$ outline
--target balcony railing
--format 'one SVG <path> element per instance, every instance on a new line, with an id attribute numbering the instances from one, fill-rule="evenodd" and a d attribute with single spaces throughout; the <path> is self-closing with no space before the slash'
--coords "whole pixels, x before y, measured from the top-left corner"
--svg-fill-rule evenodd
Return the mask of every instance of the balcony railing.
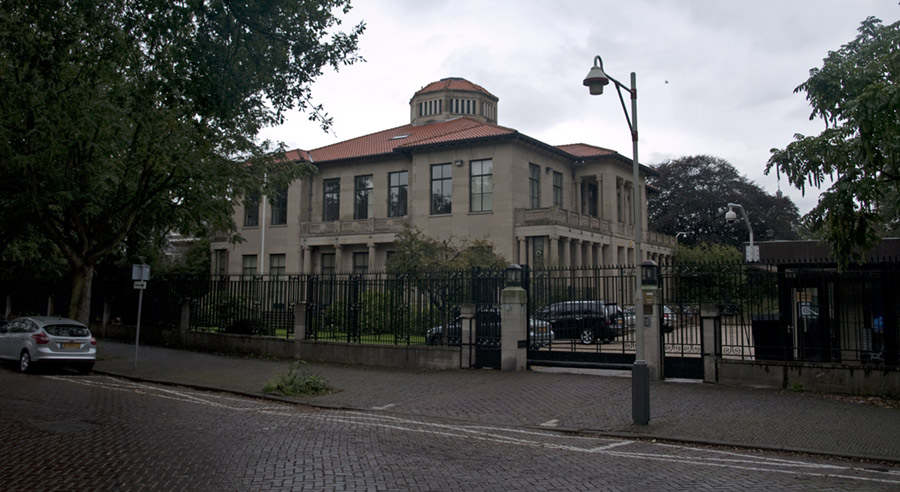
<path id="1" fill-rule="evenodd" d="M 334 221 L 326 222 L 305 222 L 301 223 L 301 234 L 305 236 L 318 236 L 371 233 L 395 233 L 401 231 L 404 225 L 408 223 L 408 217 L 390 218 Z"/>
<path id="2" fill-rule="evenodd" d="M 555 207 L 533 209 L 516 209 L 516 226 L 553 225 L 559 225 L 608 234 L 629 238 L 633 238 L 633 226 L 628 224 L 616 223 L 594 217 L 583 215 L 576 212 Z M 674 247 L 676 242 L 674 237 L 659 233 L 645 231 L 643 238 L 646 242 L 665 246 Z"/>

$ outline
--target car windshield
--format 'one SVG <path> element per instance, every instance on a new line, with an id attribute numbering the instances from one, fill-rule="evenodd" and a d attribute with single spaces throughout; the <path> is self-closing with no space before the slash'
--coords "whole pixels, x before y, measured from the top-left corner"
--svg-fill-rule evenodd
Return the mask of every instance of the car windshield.
<path id="1" fill-rule="evenodd" d="M 54 325 L 47 325 L 43 327 L 46 332 L 52 336 L 71 337 L 84 337 L 89 336 L 90 332 L 86 327 L 76 325 L 62 324 L 58 324 Z"/>

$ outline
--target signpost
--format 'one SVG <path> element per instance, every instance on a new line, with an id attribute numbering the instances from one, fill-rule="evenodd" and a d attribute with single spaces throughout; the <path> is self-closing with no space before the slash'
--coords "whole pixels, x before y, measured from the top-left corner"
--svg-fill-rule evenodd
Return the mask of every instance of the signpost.
<path id="1" fill-rule="evenodd" d="M 145 264 L 134 264 L 132 267 L 132 279 L 134 282 L 134 288 L 139 290 L 139 294 L 136 331 L 135 346 L 134 368 L 135 372 L 137 369 L 139 342 L 141 320 L 142 302 L 143 292 L 150 277 L 150 266 Z"/>

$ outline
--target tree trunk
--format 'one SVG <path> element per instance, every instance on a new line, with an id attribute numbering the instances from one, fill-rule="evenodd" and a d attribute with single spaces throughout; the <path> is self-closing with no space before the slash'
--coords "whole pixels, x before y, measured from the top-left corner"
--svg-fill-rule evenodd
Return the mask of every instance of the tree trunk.
<path id="1" fill-rule="evenodd" d="M 94 271 L 94 266 L 90 265 L 86 265 L 75 269 L 73 272 L 73 281 L 71 297 L 69 309 L 69 317 L 88 325 L 90 317 L 91 297 L 91 288 Z"/>

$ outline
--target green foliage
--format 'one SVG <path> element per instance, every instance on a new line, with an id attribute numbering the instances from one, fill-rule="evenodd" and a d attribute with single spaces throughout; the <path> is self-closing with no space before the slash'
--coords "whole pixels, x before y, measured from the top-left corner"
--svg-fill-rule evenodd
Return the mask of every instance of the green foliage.
<path id="1" fill-rule="evenodd" d="M 380 291 L 371 289 L 359 293 L 356 299 L 346 298 L 334 303 L 327 308 L 324 315 L 328 329 L 333 331 L 338 330 L 364 335 L 379 335 L 387 333 L 394 333 L 398 326 L 403 326 L 403 319 L 410 316 L 410 305 L 392 291 Z"/>
<path id="2" fill-rule="evenodd" d="M 677 244 L 674 255 L 674 260 L 676 264 L 726 263 L 738 263 L 742 261 L 743 257 L 739 249 L 732 246 L 717 244 L 700 243 L 699 245 L 693 246 L 688 246 L 681 244 Z"/>
<path id="3" fill-rule="evenodd" d="M 349 10 L 349 0 L 271 0 L 180 2 L 165 0 L 122 0 L 110 3 L 91 0 L 8 0 L 0 12 L 0 137 L 0 231 L 19 234 L 18 224 L 33 224 L 36 233 L 54 244 L 74 275 L 71 316 L 87 321 L 90 304 L 90 283 L 96 266 L 111 254 L 120 254 L 123 242 L 155 244 L 171 230 L 205 237 L 212 231 L 234 232 L 232 208 L 240 195 L 285 183 L 314 171 L 314 167 L 285 161 L 282 148 L 256 139 L 262 127 L 280 124 L 286 111 L 298 108 L 327 128 L 331 119 L 311 103 L 311 84 L 326 65 L 335 68 L 360 60 L 354 53 L 363 24 L 345 33 L 336 29 L 341 20 L 331 12 Z"/>
<path id="4" fill-rule="evenodd" d="M 276 394 L 284 396 L 314 396 L 331 393 L 334 390 L 328 385 L 327 380 L 318 374 L 309 372 L 305 361 L 295 361 L 291 366 L 287 375 L 281 375 L 266 384 L 263 389 L 264 393 Z"/>
<path id="5" fill-rule="evenodd" d="M 472 240 L 467 238 L 450 237 L 446 239 L 438 239 L 427 235 L 414 227 L 406 226 L 398 233 L 394 243 L 395 251 L 386 264 L 387 270 L 396 273 L 461 270 L 467 270 L 473 267 L 479 267 L 487 269 L 498 268 L 505 268 L 508 264 L 505 258 L 495 253 L 493 244 L 483 239 Z"/>
<path id="6" fill-rule="evenodd" d="M 852 261 L 863 261 L 866 253 L 886 230 L 895 230 L 900 219 L 896 200 L 900 197 L 900 68 L 900 22 L 885 26 L 878 18 L 870 17 L 861 23 L 857 37 L 826 57 L 821 68 L 811 68 L 809 79 L 796 88 L 794 92 L 805 92 L 812 108 L 811 119 L 821 118 L 827 128 L 817 136 L 796 135 L 795 140 L 783 149 L 773 149 L 766 170 L 785 174 L 790 183 L 805 193 L 807 187 L 821 187 L 827 179 L 833 184 L 820 195 L 818 204 L 805 216 L 805 221 L 829 243 L 841 267 L 845 267 Z"/>
<path id="7" fill-rule="evenodd" d="M 683 157 L 661 163 L 654 168 L 657 174 L 648 178 L 648 183 L 658 190 L 648 196 L 648 209 L 650 226 L 653 230 L 674 236 L 683 231 L 678 242 L 694 246 L 704 243 L 726 244 L 736 246 L 748 240 L 748 232 L 742 220 L 736 224 L 727 224 L 724 219 L 728 203 L 739 203 L 746 210 L 757 239 L 798 239 L 797 231 L 800 220 L 798 209 L 788 197 L 781 195 L 771 196 L 760 187 L 739 174 L 736 168 L 721 158 L 705 155 Z"/>

